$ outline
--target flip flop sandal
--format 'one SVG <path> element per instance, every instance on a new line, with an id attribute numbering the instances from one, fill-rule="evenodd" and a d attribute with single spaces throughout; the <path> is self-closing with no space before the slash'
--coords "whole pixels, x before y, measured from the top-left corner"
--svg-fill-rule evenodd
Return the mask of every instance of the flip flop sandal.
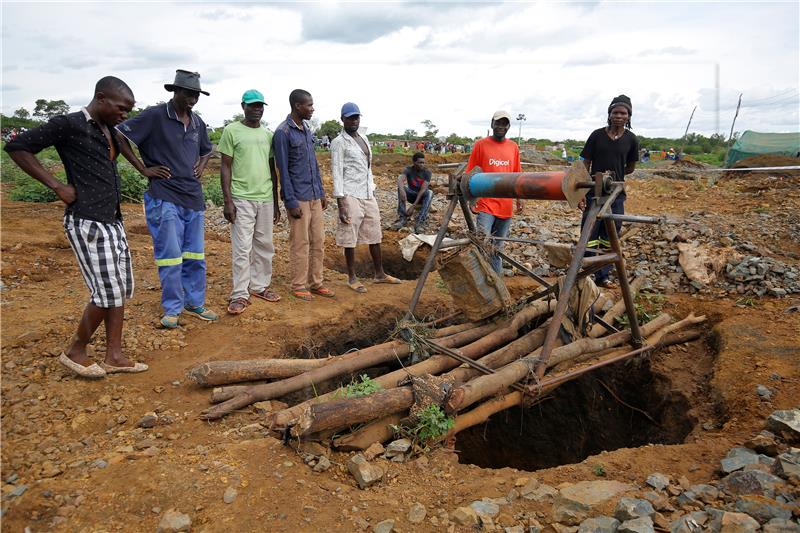
<path id="1" fill-rule="evenodd" d="M 296 298 L 300 300 L 306 301 L 310 301 L 314 299 L 312 295 L 309 291 L 305 290 L 294 290 L 296 291 L 292 291 L 292 295 Z"/>
<path id="2" fill-rule="evenodd" d="M 354 291 L 358 293 L 366 293 L 367 291 L 366 287 L 361 282 L 357 281 L 353 283 L 348 283 L 348 287 L 352 289 Z"/>
<path id="3" fill-rule="evenodd" d="M 147 371 L 149 367 L 147 364 L 142 363 L 138 362 L 134 363 L 134 366 L 126 366 L 120 367 L 107 364 L 101 361 L 100 366 L 107 374 L 120 373 L 138 373 Z"/>
<path id="4" fill-rule="evenodd" d="M 597 286 L 602 288 L 609 289 L 616 289 L 617 285 L 613 282 L 609 280 L 604 280 L 596 283 Z"/>
<path id="5" fill-rule="evenodd" d="M 72 360 L 63 351 L 58 358 L 59 362 L 68 369 L 72 371 L 79 376 L 91 379 L 99 379 L 106 376 L 106 371 L 96 363 L 94 363 L 88 366 L 84 366 Z"/>
<path id="6" fill-rule="evenodd" d="M 377 284 L 401 284 L 402 282 L 401 280 L 397 278 L 387 274 L 384 278 L 377 279 L 377 278 L 372 281 Z"/>
<path id="7" fill-rule="evenodd" d="M 328 298 L 335 298 L 335 292 L 325 287 L 319 287 L 317 288 L 310 288 L 310 292 L 317 295 Z"/>
<path id="8" fill-rule="evenodd" d="M 244 312 L 250 303 L 247 299 L 243 298 L 238 298 L 231 301 L 230 302 L 227 308 L 227 313 L 233 315 L 238 315 Z"/>
<path id="9" fill-rule="evenodd" d="M 266 288 L 262 291 L 257 293 L 255 292 L 251 293 L 251 295 L 269 302 L 277 302 L 281 300 L 281 296 L 277 292 L 269 290 L 270 289 Z"/>
<path id="10" fill-rule="evenodd" d="M 165 315 L 160 319 L 160 323 L 163 328 L 170 329 L 176 329 L 179 325 L 179 317 L 176 315 Z"/>

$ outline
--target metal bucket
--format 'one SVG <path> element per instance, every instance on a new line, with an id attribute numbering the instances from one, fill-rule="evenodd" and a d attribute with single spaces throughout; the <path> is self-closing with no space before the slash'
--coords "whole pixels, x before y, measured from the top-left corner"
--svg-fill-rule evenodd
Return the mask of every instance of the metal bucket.
<path id="1" fill-rule="evenodd" d="M 439 274 L 445 283 L 454 302 L 468 320 L 479 320 L 493 315 L 511 305 L 512 301 L 501 275 L 495 273 L 487 261 L 475 245 L 470 245 L 443 259 L 443 264 L 438 270 Z"/>

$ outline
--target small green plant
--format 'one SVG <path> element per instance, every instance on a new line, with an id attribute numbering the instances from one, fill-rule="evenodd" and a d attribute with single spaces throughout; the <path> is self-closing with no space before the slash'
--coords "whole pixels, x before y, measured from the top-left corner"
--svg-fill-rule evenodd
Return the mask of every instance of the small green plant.
<path id="1" fill-rule="evenodd" d="M 648 322 L 657 316 L 662 310 L 666 299 L 661 293 L 652 293 L 640 292 L 637 297 L 635 307 L 637 315 L 637 319 L 640 324 Z M 623 328 L 629 326 L 629 320 L 626 313 L 616 318 L 616 322 Z"/>
<path id="2" fill-rule="evenodd" d="M 394 425 L 390 426 L 397 435 L 410 439 L 415 446 L 421 445 L 428 449 L 428 445 L 434 442 L 448 433 L 453 427 L 455 423 L 454 418 L 447 416 L 437 404 L 430 404 L 417 414 L 417 424 L 411 428 L 404 426 Z"/>
<path id="3" fill-rule="evenodd" d="M 444 294 L 449 294 L 449 290 L 443 279 L 439 277 L 435 279 L 434 283 L 437 289 Z"/>
<path id="4" fill-rule="evenodd" d="M 604 477 L 606 476 L 606 472 L 604 466 L 601 464 L 595 464 L 592 469 L 594 475 L 598 477 Z"/>
<path id="5" fill-rule="evenodd" d="M 380 384 L 376 382 L 366 374 L 362 374 L 359 382 L 356 378 L 349 384 L 335 393 L 335 397 L 340 398 L 354 398 L 367 396 L 379 391 L 383 390 Z"/>
<path id="6" fill-rule="evenodd" d="M 764 214 L 769 213 L 769 208 L 765 206 L 758 206 L 760 207 L 756 207 L 753 211 L 758 214 Z"/>
<path id="7" fill-rule="evenodd" d="M 123 202 L 143 203 L 143 193 L 148 189 L 148 179 L 137 171 L 133 166 L 126 162 L 120 161 L 118 164 L 118 171 L 120 175 L 121 183 L 120 192 Z"/>
<path id="8" fill-rule="evenodd" d="M 18 177 L 15 181 L 14 187 L 10 193 L 10 199 L 14 201 L 35 202 L 53 202 L 59 199 L 54 191 L 29 176 L 25 175 Z"/>
<path id="9" fill-rule="evenodd" d="M 752 297 L 745 297 L 737 300 L 734 304 L 738 307 L 755 307 L 761 305 L 761 302 Z"/>
<path id="10" fill-rule="evenodd" d="M 224 203 L 224 199 L 220 182 L 216 179 L 211 179 L 203 187 L 204 199 L 206 202 L 211 201 L 216 206 L 222 206 Z"/>

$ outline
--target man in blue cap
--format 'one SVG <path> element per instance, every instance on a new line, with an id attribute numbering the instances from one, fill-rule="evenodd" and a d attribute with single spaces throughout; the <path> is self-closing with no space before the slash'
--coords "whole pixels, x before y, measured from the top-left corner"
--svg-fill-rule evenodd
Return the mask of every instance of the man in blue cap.
<path id="1" fill-rule="evenodd" d="M 201 94 L 210 95 L 201 89 L 198 73 L 177 69 L 174 83 L 163 85 L 167 91 L 174 93 L 171 100 L 163 104 L 152 106 L 117 126 L 120 152 L 138 171 L 149 179 L 149 188 L 144 194 L 145 211 L 148 228 L 153 240 L 155 258 L 161 284 L 163 315 L 160 322 L 163 327 L 173 329 L 179 326 L 179 315 L 183 312 L 205 321 L 216 321 L 219 315 L 205 306 L 206 288 L 206 265 L 204 251 L 204 198 L 200 180 L 212 151 L 206 125 L 199 115 L 192 112 Z M 142 161 L 133 151 L 128 141 L 137 145 Z"/>
<path id="2" fill-rule="evenodd" d="M 330 144 L 333 181 L 333 195 L 337 202 L 339 212 L 338 223 L 335 236 L 337 245 L 343 247 L 348 276 L 348 286 L 359 294 L 367 291 L 366 287 L 357 279 L 355 269 L 355 247 L 359 244 L 368 244 L 373 263 L 375 283 L 400 283 L 399 279 L 386 274 L 383 269 L 380 245 L 382 238 L 380 215 L 378 204 L 374 194 L 375 186 L 371 168 L 372 152 L 367 138 L 358 132 L 361 113 L 356 103 L 348 102 L 343 105 L 340 116 L 345 129 Z"/>
<path id="3" fill-rule="evenodd" d="M 224 128 L 218 147 L 221 157 L 220 178 L 224 201 L 223 215 L 231 224 L 232 270 L 233 286 L 227 310 L 229 314 L 240 315 L 250 303 L 250 295 L 271 302 L 279 302 L 280 296 L 269 288 L 272 277 L 272 260 L 274 255 L 273 234 L 273 224 L 279 221 L 278 191 L 274 159 L 271 152 L 272 133 L 261 125 L 265 103 L 263 93 L 253 89 L 243 93 L 241 105 L 244 115 L 243 120 L 230 123 Z"/>

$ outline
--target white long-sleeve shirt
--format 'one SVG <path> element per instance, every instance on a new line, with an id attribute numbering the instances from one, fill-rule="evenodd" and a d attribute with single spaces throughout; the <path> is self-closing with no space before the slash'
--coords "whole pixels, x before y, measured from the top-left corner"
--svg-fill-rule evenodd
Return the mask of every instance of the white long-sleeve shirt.
<path id="1" fill-rule="evenodd" d="M 357 140 L 343 130 L 330 144 L 333 181 L 333 197 L 340 198 L 347 196 L 362 199 L 373 199 L 375 187 L 371 166 L 372 153 L 370 144 L 366 136 L 357 133 L 367 146 L 369 155 L 365 154 Z"/>

